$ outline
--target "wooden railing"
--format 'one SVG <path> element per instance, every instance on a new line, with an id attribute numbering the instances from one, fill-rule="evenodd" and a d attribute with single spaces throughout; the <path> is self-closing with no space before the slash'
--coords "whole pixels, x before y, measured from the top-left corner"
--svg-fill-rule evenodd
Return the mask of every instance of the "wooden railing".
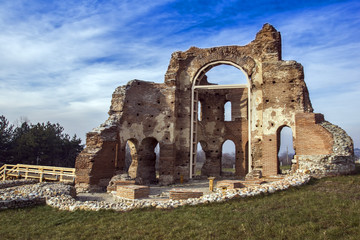
<path id="1" fill-rule="evenodd" d="M 21 164 L 14 165 L 8 164 L 4 164 L 0 169 L 0 181 L 2 180 L 18 178 L 33 179 L 37 179 L 41 182 L 45 180 L 50 181 L 74 182 L 75 178 L 75 168 L 56 167 L 48 166 L 31 165 Z"/>

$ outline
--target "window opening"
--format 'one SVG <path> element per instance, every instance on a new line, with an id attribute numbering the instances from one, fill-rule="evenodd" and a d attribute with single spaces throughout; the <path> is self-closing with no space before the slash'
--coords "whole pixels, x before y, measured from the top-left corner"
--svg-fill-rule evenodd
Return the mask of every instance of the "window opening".
<path id="1" fill-rule="evenodd" d="M 201 103 L 202 102 L 198 101 L 198 107 L 197 111 L 198 115 L 198 120 L 201 121 L 202 121 L 202 110 Z"/>
<path id="2" fill-rule="evenodd" d="M 232 113 L 231 115 L 232 110 L 232 106 L 230 101 L 229 101 L 225 103 L 224 108 L 224 121 L 232 121 Z"/>

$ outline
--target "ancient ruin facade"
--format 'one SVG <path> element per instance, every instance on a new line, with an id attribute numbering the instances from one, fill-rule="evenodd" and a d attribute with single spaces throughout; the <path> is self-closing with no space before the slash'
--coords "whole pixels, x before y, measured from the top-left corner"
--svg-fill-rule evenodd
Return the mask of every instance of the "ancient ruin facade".
<path id="1" fill-rule="evenodd" d="M 130 147 L 132 162 L 128 170 L 130 177 L 144 183 L 158 182 L 162 184 L 169 184 L 192 178 L 195 173 L 195 161 L 198 142 L 206 154 L 206 160 L 201 170 L 202 176 L 222 176 L 221 164 L 222 146 L 226 140 L 233 140 L 236 150 L 235 177 L 271 176 L 279 173 L 279 163 L 278 156 L 281 129 L 286 126 L 292 129 L 295 153 L 293 169 L 302 169 L 321 176 L 350 173 L 355 168 L 352 140 L 342 129 L 324 120 L 324 115 L 314 113 L 304 79 L 303 66 L 295 61 L 283 61 L 281 55 L 281 35 L 272 25 L 265 24 L 252 42 L 245 46 L 226 46 L 203 49 L 192 47 L 184 52 L 173 52 L 163 84 L 136 80 L 130 81 L 127 85 L 119 87 L 113 92 L 108 121 L 87 134 L 86 147 L 76 159 L 76 186 L 78 191 L 96 190 L 107 185 L 113 176 L 126 170 L 125 161 L 126 144 Z M 222 64 L 234 66 L 246 75 L 247 84 L 219 85 L 208 83 L 206 73 L 211 69 Z M 224 104 L 231 101 L 231 120 L 224 121 Z M 159 144 L 158 174 L 156 172 L 156 155 L 153 148 Z"/>

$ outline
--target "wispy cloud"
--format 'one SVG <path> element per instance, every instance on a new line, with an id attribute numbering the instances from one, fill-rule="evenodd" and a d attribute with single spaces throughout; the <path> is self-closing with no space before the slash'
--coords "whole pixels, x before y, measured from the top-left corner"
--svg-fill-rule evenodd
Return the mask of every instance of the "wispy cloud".
<path id="1" fill-rule="evenodd" d="M 353 125 L 360 120 L 359 114 L 352 111 L 356 106 L 356 97 L 360 74 L 357 65 L 360 61 L 359 46 L 359 26 L 360 7 L 358 1 L 315 1 L 310 4 L 299 1 L 285 1 L 280 5 L 266 1 L 213 1 L 203 4 L 199 1 L 129 1 L 78 1 L 9 0 L 0 2 L 0 27 L 2 31 L 0 38 L 0 112 L 13 121 L 21 116 L 26 116 L 33 122 L 50 120 L 62 124 L 69 133 L 76 133 L 84 139 L 85 133 L 105 120 L 110 103 L 111 94 L 115 88 L 134 78 L 158 82 L 162 83 L 172 51 L 185 50 L 191 46 L 206 47 L 222 45 L 244 45 L 251 41 L 264 23 L 269 22 L 282 32 L 284 59 L 293 59 L 303 64 L 310 93 L 316 111 L 323 112 L 328 119 L 355 133 L 359 133 L 359 128 Z M 347 117 L 336 115 L 339 110 Z M 348 101 L 345 108 L 343 99 Z M 360 138 L 355 141 L 360 146 Z"/>
<path id="2" fill-rule="evenodd" d="M 27 9 L 23 1 L 17 1 L 12 3 L 6 2 L 2 7 L 0 25 L 3 31 L 0 40 L 1 65 L 0 70 L 0 107 L 5 115 L 12 121 L 21 116 L 26 115 L 33 121 L 61 121 L 68 130 L 73 125 L 78 126 L 70 132 L 78 132 L 84 139 L 84 133 L 97 125 L 106 119 L 106 113 L 109 106 L 111 94 L 117 85 L 121 85 L 134 78 L 138 78 L 161 81 L 167 65 L 156 61 L 150 61 L 162 52 L 158 47 L 151 48 L 140 41 L 131 41 L 137 37 L 127 25 L 159 4 L 154 1 L 143 4 L 136 8 L 130 2 L 122 1 L 120 5 L 115 2 L 98 6 L 88 4 L 52 5 L 43 13 L 44 7 L 40 4 Z M 79 119 L 82 123 L 86 118 L 86 123 L 79 124 Z M 66 12 L 65 8 L 74 9 Z"/>
<path id="3" fill-rule="evenodd" d="M 358 100 L 360 85 L 360 72 L 358 66 L 360 62 L 360 55 L 358 50 L 360 47 L 360 40 L 359 42 L 360 31 L 358 27 L 360 22 L 360 3 L 356 1 L 350 1 L 343 3 L 338 3 L 313 9 L 309 9 L 295 13 L 282 19 L 283 23 L 279 22 L 277 26 L 282 33 L 283 41 L 283 51 L 285 59 L 295 59 L 304 65 L 305 75 L 305 79 L 310 92 L 310 95 L 315 111 L 324 113 L 326 119 L 344 128 L 353 138 L 358 147 L 360 144 L 359 127 L 355 126 L 360 122 L 360 113 L 354 110 L 358 108 L 359 101 Z"/>

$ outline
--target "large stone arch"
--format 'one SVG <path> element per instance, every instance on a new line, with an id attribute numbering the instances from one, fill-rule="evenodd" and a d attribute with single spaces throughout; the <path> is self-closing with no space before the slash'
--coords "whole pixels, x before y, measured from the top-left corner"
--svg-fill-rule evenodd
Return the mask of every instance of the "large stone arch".
<path id="1" fill-rule="evenodd" d="M 193 109 L 194 88 L 207 72 L 213 68 L 220 65 L 230 65 L 238 69 L 246 76 L 248 82 L 247 86 L 248 102 L 248 122 L 247 131 L 248 135 L 246 141 L 252 142 L 249 133 L 252 132 L 250 119 L 256 119 L 258 109 L 261 102 L 257 101 L 251 102 L 251 99 L 261 98 L 261 92 L 253 86 L 261 84 L 262 79 L 261 72 L 261 64 L 259 64 L 259 60 L 252 56 L 246 47 L 232 46 L 225 46 L 206 49 L 201 49 L 193 47 L 184 53 L 180 52 L 174 53 L 172 56 L 167 74 L 165 76 L 165 83 L 174 85 L 179 89 L 177 99 L 182 99 L 183 103 L 179 104 L 178 110 L 183 114 L 179 116 L 184 118 L 178 118 L 179 125 L 186 127 L 188 132 L 187 136 L 188 140 L 187 150 L 179 150 L 183 153 L 188 153 L 183 157 L 190 158 L 188 164 L 191 165 L 194 158 L 193 153 L 197 153 L 194 149 L 194 145 L 188 142 L 196 142 L 193 138 L 193 128 L 191 119 L 197 118 L 191 109 Z M 243 177 L 251 169 L 243 170 L 239 168 L 237 172 Z M 193 174 L 183 171 L 187 168 L 180 167 L 180 175 L 184 176 Z M 251 143 L 247 152 L 251 152 Z M 171 73 L 176 68 L 176 74 Z M 245 165 L 251 167 L 251 162 Z M 186 115 L 191 117 L 186 120 Z M 172 81 L 170 77 L 176 77 Z M 188 106 L 182 109 L 181 106 Z M 249 117 L 254 114 L 254 117 Z M 187 135 L 183 134 L 184 138 Z"/>
<path id="2" fill-rule="evenodd" d="M 192 86 L 195 86 L 200 79 L 202 74 L 205 74 L 213 68 L 220 65 L 229 65 L 234 67 L 238 69 L 247 77 L 247 81 L 251 84 L 251 76 L 252 76 L 254 72 L 254 68 L 256 68 L 256 64 L 253 58 L 249 57 L 245 57 L 246 60 L 241 59 L 241 61 L 227 60 L 220 59 L 216 60 L 212 58 L 210 58 L 211 60 L 205 64 L 203 63 L 204 61 L 202 58 L 200 64 L 204 64 L 198 69 L 191 74 L 192 78 L 191 77 Z M 219 58 L 220 58 L 217 50 L 212 53 Z M 194 63 L 194 65 L 198 65 L 198 63 Z"/>
<path id="3" fill-rule="evenodd" d="M 223 86 L 224 89 L 228 87 L 235 88 L 246 88 L 247 92 L 247 106 L 248 112 L 247 125 L 248 139 L 251 143 L 251 119 L 252 108 L 251 101 L 252 97 L 251 90 L 252 83 L 251 76 L 257 77 L 253 74 L 254 70 L 249 67 L 256 68 L 256 64 L 253 58 L 246 56 L 242 58 L 235 58 L 232 60 L 214 60 L 214 58 L 227 58 L 227 56 L 223 56 L 223 54 L 218 54 L 224 52 L 221 47 L 213 51 L 211 55 L 209 55 L 210 61 L 197 70 L 194 76 L 191 81 L 192 84 L 191 89 L 191 108 L 194 108 L 194 91 L 195 87 L 199 85 L 205 75 L 209 71 L 213 68 L 220 65 L 229 65 L 234 67 L 242 72 L 246 76 L 247 82 L 246 87 L 241 84 L 235 83 L 231 86 Z M 250 169 L 243 169 L 242 165 L 247 166 L 251 166 L 251 157 L 248 159 L 246 159 L 247 163 L 237 163 L 236 170 L 237 168 L 236 175 L 239 176 L 244 176 L 247 172 L 252 170 Z M 190 142 L 194 142 L 194 126 L 191 126 L 190 133 Z M 197 149 L 193 150 L 194 145 L 190 145 L 190 152 L 195 152 L 195 154 Z M 194 111 L 191 111 L 191 119 L 194 119 Z M 250 144 L 247 151 L 251 153 L 251 144 Z M 190 164 L 194 161 L 190 156 Z M 204 59 L 201 59 L 201 62 L 204 62 Z M 226 137 L 227 139 L 231 139 L 231 137 Z M 236 145 L 241 145 L 241 143 L 237 143 Z M 253 109 L 257 109 L 256 105 Z M 237 142 L 236 140 L 231 141 Z"/>

